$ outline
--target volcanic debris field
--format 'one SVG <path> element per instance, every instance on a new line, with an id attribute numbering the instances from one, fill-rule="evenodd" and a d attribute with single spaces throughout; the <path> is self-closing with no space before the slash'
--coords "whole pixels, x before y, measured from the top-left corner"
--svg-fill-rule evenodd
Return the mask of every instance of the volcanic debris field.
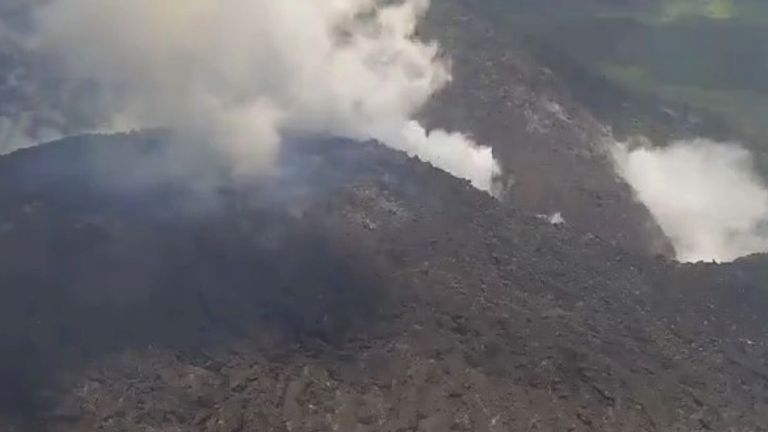
<path id="1" fill-rule="evenodd" d="M 768 407 L 765 258 L 757 256 L 727 265 L 683 265 L 627 252 L 595 236 L 544 220 L 508 205 L 428 165 L 375 143 L 296 138 L 286 145 L 278 177 L 235 181 L 209 157 L 194 181 L 184 183 L 160 161 L 178 159 L 184 150 L 161 133 L 77 137 L 14 153 L 0 160 L 2 224 L 0 272 L 3 276 L 1 314 L 0 405 L 7 430 L 104 431 L 426 431 L 589 430 L 622 431 L 766 430 Z"/>
<path id="2" fill-rule="evenodd" d="M 107 105 L 84 103 L 94 96 L 88 83 L 68 81 L 3 32 L 6 21 L 24 29 L 29 10 L 24 0 L 0 4 L 0 131 L 25 132 L 30 136 L 0 136 L 0 151 L 31 145 L 0 157 L 0 432 L 262 432 L 337 431 L 344 432 L 547 431 L 768 432 L 768 255 L 754 254 L 726 264 L 676 262 L 674 243 L 616 168 L 610 146 L 640 135 L 656 150 L 678 140 L 705 139 L 741 142 L 751 153 L 760 176 L 768 173 L 765 138 L 765 63 L 755 61 L 768 34 L 765 6 L 754 0 L 565 1 L 434 0 L 415 37 L 437 41 L 453 76 L 414 116 L 426 130 L 458 131 L 490 149 L 500 168 L 491 195 L 423 161 L 378 143 L 291 131 L 282 136 L 278 159 L 268 170 L 235 174 L 230 157 L 219 147 L 164 129 L 96 134 Z M 41 144 L 52 130 L 69 137 Z"/>

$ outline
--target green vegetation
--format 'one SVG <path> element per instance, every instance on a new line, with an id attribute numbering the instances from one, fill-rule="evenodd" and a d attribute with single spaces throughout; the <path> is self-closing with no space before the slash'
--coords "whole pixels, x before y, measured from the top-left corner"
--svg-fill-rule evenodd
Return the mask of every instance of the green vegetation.
<path id="1" fill-rule="evenodd" d="M 471 10 L 474 15 L 483 15 L 500 43 L 519 46 L 524 39 L 532 52 L 544 49 L 546 58 L 568 65 L 565 78 L 576 69 L 608 82 L 646 101 L 656 100 L 660 109 L 666 106 L 686 107 L 718 116 L 738 139 L 749 141 L 755 146 L 768 149 L 768 17 L 768 0 L 630 0 L 619 2 L 607 2 L 599 0 L 488 0 L 469 3 L 464 0 L 442 0 L 443 4 L 450 3 Z M 589 97 L 589 91 L 600 92 L 595 87 L 582 92 L 583 97 Z M 628 113 L 634 117 L 647 117 L 646 113 Z"/>
<path id="2" fill-rule="evenodd" d="M 737 12 L 737 8 L 735 4 L 735 0 L 671 0 L 663 3 L 659 17 L 661 21 L 674 21 L 681 18 L 695 16 L 713 19 L 733 19 Z"/>
<path id="3" fill-rule="evenodd" d="M 734 90 L 706 89 L 700 87 L 669 84 L 659 82 L 645 69 L 639 66 L 630 66 L 626 67 L 611 65 L 606 65 L 603 69 L 609 78 L 633 90 L 644 93 L 658 95 L 661 99 L 680 104 L 684 104 L 696 109 L 709 111 L 720 116 L 729 124 L 741 132 L 745 137 L 749 137 L 757 142 L 765 140 L 768 135 L 768 125 L 765 120 L 768 119 L 768 94 Z"/>
<path id="4" fill-rule="evenodd" d="M 537 16 L 543 16 L 556 20 L 588 17 L 595 18 L 631 18 L 650 24 L 666 23 L 693 18 L 701 18 L 717 20 L 739 19 L 751 21 L 768 22 L 768 3 L 762 0 L 657 0 L 613 2 L 594 0 L 486 0 L 483 7 L 497 15 L 501 14 Z"/>

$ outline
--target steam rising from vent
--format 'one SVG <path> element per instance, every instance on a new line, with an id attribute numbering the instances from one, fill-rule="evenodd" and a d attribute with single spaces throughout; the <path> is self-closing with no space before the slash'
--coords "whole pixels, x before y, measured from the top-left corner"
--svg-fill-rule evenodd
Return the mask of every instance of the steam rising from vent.
<path id="1" fill-rule="evenodd" d="M 463 134 L 435 130 L 428 133 L 411 118 L 427 99 L 451 79 L 445 61 L 439 57 L 436 45 L 415 40 L 416 24 L 428 7 L 428 0 L 381 1 L 377 0 L 139 0 L 53 0 L 35 13 L 35 50 L 59 61 L 70 78 L 93 84 L 107 112 L 104 128 L 111 130 L 168 126 L 194 137 L 206 137 L 220 145 L 243 172 L 258 172 L 270 166 L 279 148 L 280 135 L 288 133 L 341 135 L 358 139 L 375 139 L 417 156 L 457 176 L 469 179 L 476 187 L 488 191 L 499 169 L 489 149 L 479 146 Z"/>
<path id="2" fill-rule="evenodd" d="M 678 141 L 665 148 L 652 148 L 646 144 L 635 148 L 622 144 L 615 153 L 618 171 L 636 191 L 639 199 L 647 206 L 674 244 L 679 260 L 689 262 L 707 260 L 730 261 L 746 255 L 768 251 L 768 187 L 755 171 L 752 155 L 740 145 L 731 143 L 717 143 L 703 138 L 687 141 Z"/>

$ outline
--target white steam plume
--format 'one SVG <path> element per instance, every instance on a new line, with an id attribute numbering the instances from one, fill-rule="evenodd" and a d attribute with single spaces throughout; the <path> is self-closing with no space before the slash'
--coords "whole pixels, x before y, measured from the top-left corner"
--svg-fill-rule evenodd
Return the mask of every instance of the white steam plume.
<path id="1" fill-rule="evenodd" d="M 633 149 L 623 143 L 615 153 L 618 171 L 636 191 L 638 197 L 649 209 L 675 246 L 679 260 L 687 262 L 706 261 L 730 261 L 746 255 L 768 251 L 768 187 L 756 172 L 751 153 L 739 145 L 732 143 L 717 143 L 703 138 L 686 141 L 678 141 L 665 148 L 652 148 L 646 144 Z"/>
<path id="2" fill-rule="evenodd" d="M 411 118 L 432 94 L 451 80 L 445 62 L 439 58 L 437 46 L 414 39 L 417 22 L 428 7 L 428 0 L 405 0 L 398 2 L 374 0 L 52 0 L 35 14 L 36 35 L 34 43 L 37 51 L 58 59 L 72 78 L 95 83 L 106 103 L 111 125 L 138 128 L 168 126 L 195 136 L 207 136 L 231 153 L 240 170 L 253 173 L 269 166 L 276 153 L 282 132 L 341 135 L 361 139 L 374 138 L 419 157 L 459 177 L 468 179 L 477 187 L 488 191 L 498 168 L 489 149 L 477 145 L 465 135 L 440 131 L 427 132 Z"/>

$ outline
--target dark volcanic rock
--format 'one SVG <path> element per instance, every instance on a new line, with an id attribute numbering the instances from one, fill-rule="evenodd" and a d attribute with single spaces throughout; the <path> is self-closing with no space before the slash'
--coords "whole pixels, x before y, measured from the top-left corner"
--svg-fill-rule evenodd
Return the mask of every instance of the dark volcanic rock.
<path id="1" fill-rule="evenodd" d="M 507 206 L 436 169 L 378 145 L 337 140 L 296 140 L 287 144 L 277 176 L 255 179 L 232 178 L 213 153 L 172 144 L 164 133 L 108 137 L 81 137 L 51 144 L 0 158 L 0 291 L 0 406 L 5 423 L 38 431 L 442 431 L 618 431 L 766 430 L 768 401 L 764 268 L 759 257 L 729 266 L 679 266 L 628 253 L 585 232 L 552 224 Z"/>
<path id="2" fill-rule="evenodd" d="M 531 54 L 530 35 L 508 31 L 504 18 L 487 16 L 494 8 L 491 1 L 480 4 L 458 0 L 434 1 L 424 31 L 439 40 L 451 59 L 453 79 L 451 84 L 429 102 L 422 114 L 426 123 L 435 127 L 453 129 L 469 133 L 481 144 L 491 146 L 503 169 L 505 185 L 502 200 L 530 211 L 546 215 L 560 213 L 569 225 L 599 236 L 624 248 L 652 255 L 675 256 L 672 245 L 645 206 L 636 200 L 629 185 L 615 173 L 609 150 L 614 144 L 611 131 L 573 92 L 574 85 Z M 606 84 L 592 88 L 595 98 L 611 93 Z"/>

